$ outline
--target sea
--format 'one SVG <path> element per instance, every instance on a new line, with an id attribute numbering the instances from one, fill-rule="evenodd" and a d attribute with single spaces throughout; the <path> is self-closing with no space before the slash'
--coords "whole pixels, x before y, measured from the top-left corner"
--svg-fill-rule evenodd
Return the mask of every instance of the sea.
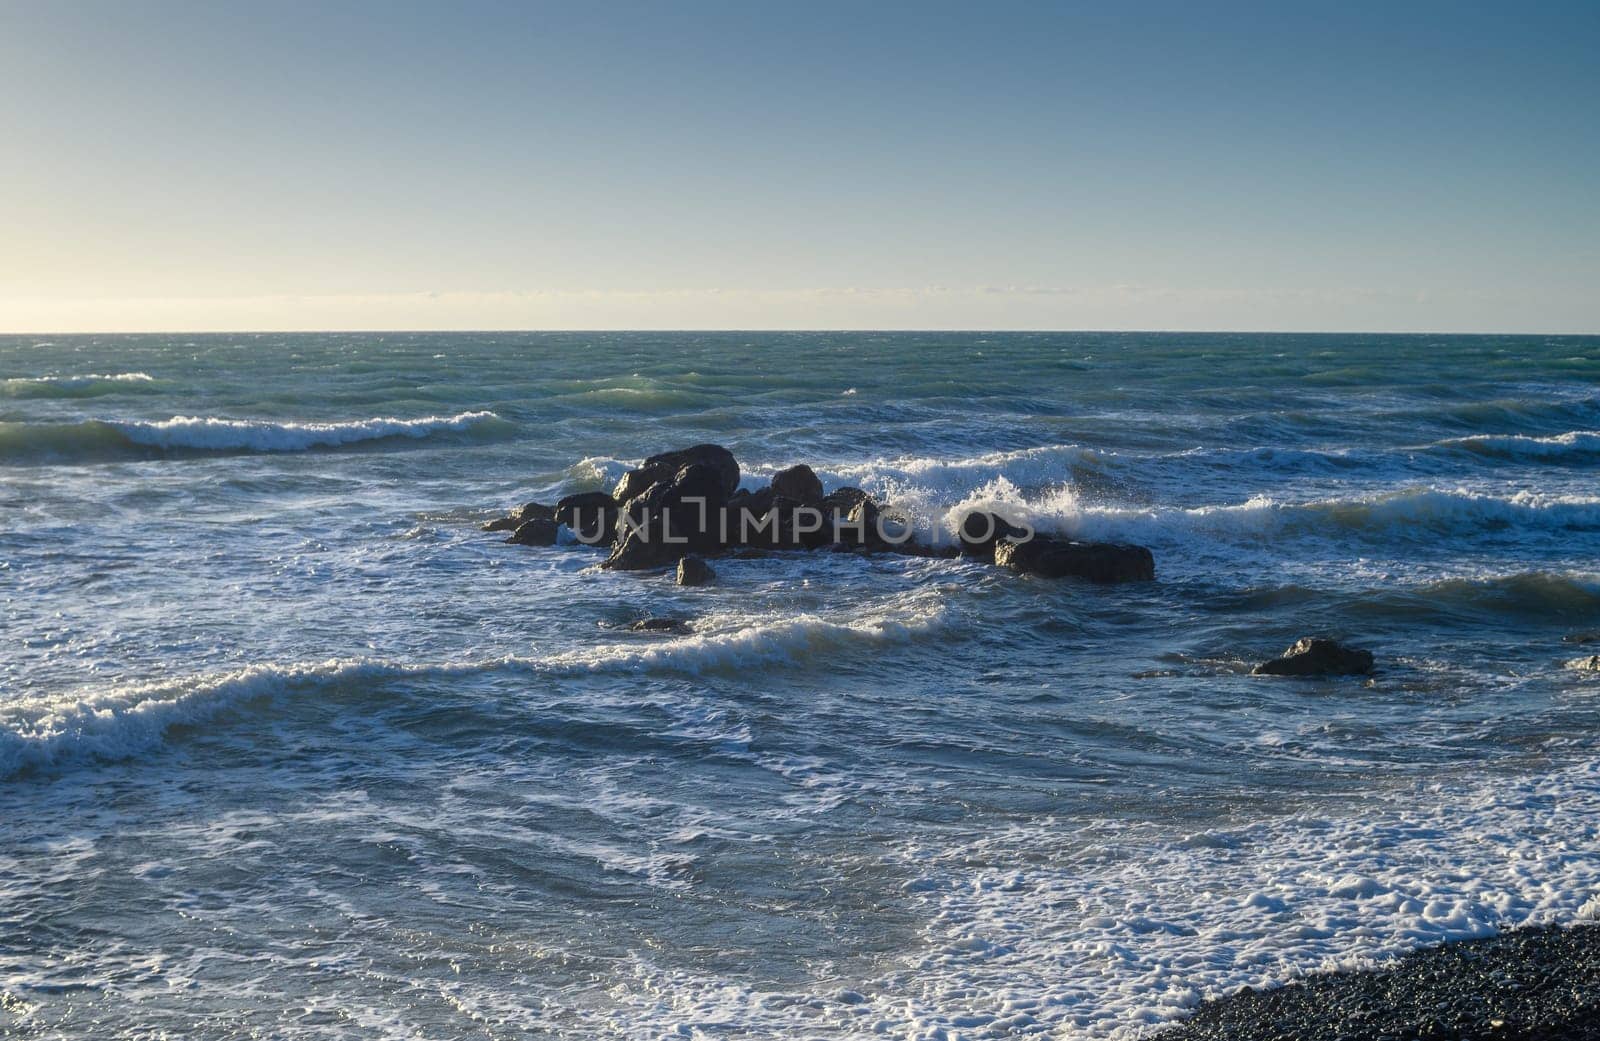
<path id="1" fill-rule="evenodd" d="M 1600 915 L 1600 673 L 1581 667 L 1600 650 L 1600 337 L 1069 333 L 495 333 L 0 337 L 0 1035 L 10 1038 L 844 1039 L 1141 1038 L 1181 1019 L 1203 999 L 1531 923 L 1569 923 Z M 522 503 L 608 487 L 646 455 L 707 441 L 732 449 L 751 488 L 796 462 L 895 506 L 936 539 L 979 505 L 1064 536 L 1148 545 L 1157 581 L 1112 587 L 1029 577 L 963 560 L 816 552 L 715 560 L 715 585 L 682 589 L 667 574 L 600 571 L 601 549 L 510 545 L 480 525 Z M 1373 676 L 1301 681 L 1249 673 L 1302 636 L 1332 636 L 1375 654 Z M 688 633 L 629 631 L 645 617 L 684 619 Z"/>

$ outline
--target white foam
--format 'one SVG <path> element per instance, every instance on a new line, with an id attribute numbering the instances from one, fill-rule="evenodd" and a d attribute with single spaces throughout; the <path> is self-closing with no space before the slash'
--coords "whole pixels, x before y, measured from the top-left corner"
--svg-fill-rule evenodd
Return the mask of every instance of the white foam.
<path id="1" fill-rule="evenodd" d="M 1133 1039 L 1187 1015 L 1200 1002 L 1244 987 L 1276 984 L 1310 971 L 1365 966 L 1424 944 L 1488 935 L 1515 925 L 1571 922 L 1600 912 L 1600 763 L 1591 762 L 1550 773 L 1453 785 L 1425 784 L 1380 798 L 1354 816 L 1298 815 L 1228 831 L 1210 831 L 1177 838 L 1126 821 L 1041 820 L 945 846 L 913 841 L 902 852 L 906 898 L 924 921 L 922 949 L 867 981 L 837 981 L 812 993 L 767 991 L 722 978 L 662 968 L 641 955 L 613 990 L 606 1032 L 630 1039 L 736 1030 L 758 1036 L 894 1037 L 964 1039 L 1041 1035 L 1075 1039 Z"/>
<path id="2" fill-rule="evenodd" d="M 923 489 L 945 499 L 969 494 L 1000 476 L 1015 484 L 1027 487 L 1061 483 L 1072 479 L 1074 466 L 1098 464 L 1103 456 L 1078 444 L 1059 444 L 1019 450 L 995 452 L 952 459 L 910 456 L 872 460 L 857 464 L 837 464 L 818 468 L 819 475 L 827 485 L 853 484 L 872 494 L 891 498 L 910 489 Z"/>
<path id="3" fill-rule="evenodd" d="M 940 628 L 944 613 L 936 603 L 911 601 L 906 608 L 851 618 L 829 618 L 807 613 L 758 619 L 712 615 L 696 620 L 694 625 L 707 631 L 642 645 L 638 640 L 600 644 L 540 659 L 544 666 L 565 671 L 612 672 L 625 673 L 667 671 L 696 674 L 782 662 L 792 662 L 823 651 L 860 644 L 905 642 Z"/>
<path id="4" fill-rule="evenodd" d="M 441 432 L 464 432 L 482 424 L 501 422 L 492 411 L 472 411 L 445 417 L 433 416 L 409 420 L 386 418 L 327 423 L 302 423 L 220 419 L 211 417 L 177 416 L 165 421 L 129 421 L 108 423 L 131 443 L 148 446 L 218 451 L 291 452 L 397 437 L 417 439 Z"/>

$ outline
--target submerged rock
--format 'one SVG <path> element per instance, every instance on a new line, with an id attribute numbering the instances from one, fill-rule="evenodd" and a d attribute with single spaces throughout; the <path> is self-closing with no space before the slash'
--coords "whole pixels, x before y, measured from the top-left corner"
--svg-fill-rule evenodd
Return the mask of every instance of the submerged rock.
<path id="1" fill-rule="evenodd" d="M 668 633 L 685 634 L 693 631 L 688 622 L 679 619 L 651 617 L 636 621 L 628 626 L 629 630 L 635 632 Z"/>
<path id="2" fill-rule="evenodd" d="M 993 544 L 993 562 L 1018 573 L 1054 578 L 1073 577 L 1104 584 L 1154 580 L 1154 560 L 1149 550 L 1140 546 L 1106 543 L 1087 543 L 1037 536 L 1027 541 L 1014 542 L 1001 540 Z"/>
<path id="3" fill-rule="evenodd" d="M 701 557 L 691 554 L 679 560 L 676 576 L 676 584 L 680 586 L 701 586 L 710 583 L 715 577 L 715 572 Z"/>
<path id="4" fill-rule="evenodd" d="M 1371 652 L 1350 647 L 1330 639 L 1305 637 L 1299 640 L 1279 657 L 1256 666 L 1251 672 L 1256 675 L 1307 676 L 1362 675 L 1371 673 L 1375 661 Z"/>

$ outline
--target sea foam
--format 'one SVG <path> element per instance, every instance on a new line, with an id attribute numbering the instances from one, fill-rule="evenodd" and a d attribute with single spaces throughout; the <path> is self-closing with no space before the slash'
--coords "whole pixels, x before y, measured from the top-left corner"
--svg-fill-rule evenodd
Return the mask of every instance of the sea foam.
<path id="1" fill-rule="evenodd" d="M 1041 819 L 948 844 L 909 840 L 896 867 L 905 872 L 904 899 L 925 923 L 921 948 L 867 981 L 811 994 L 754 988 L 729 979 L 664 967 L 641 955 L 616 982 L 606 1033 L 629 1038 L 717 1031 L 724 1024 L 765 1036 L 968 1038 L 1031 1036 L 1132 1041 L 1187 1016 L 1200 1002 L 1249 986 L 1274 986 L 1308 972 L 1372 965 L 1424 944 L 1491 935 L 1514 926 L 1591 919 L 1600 911 L 1600 764 L 1589 762 L 1533 776 L 1407 786 L 1346 817 L 1335 811 L 1289 815 L 1246 827 L 1196 832 L 1178 840 L 1117 820 Z M 669 1008 L 655 1003 L 659 994 L 674 995 Z"/>

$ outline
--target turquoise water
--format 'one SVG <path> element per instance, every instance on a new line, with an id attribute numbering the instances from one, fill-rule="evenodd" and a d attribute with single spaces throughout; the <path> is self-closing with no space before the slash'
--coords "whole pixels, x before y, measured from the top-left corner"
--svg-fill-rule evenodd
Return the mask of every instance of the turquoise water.
<path id="1" fill-rule="evenodd" d="M 867 1037 L 1138 1036 L 1214 992 L 1427 942 L 1600 911 L 1600 675 L 1573 668 L 1600 620 L 1600 338 L 1169 334 L 398 334 L 0 338 L 0 1030 L 21 1037 Z M 643 455 L 710 439 L 733 449 L 752 484 L 796 461 L 906 508 L 936 537 L 971 505 L 1001 505 L 1045 529 L 1150 545 L 1159 581 L 1113 589 L 1026 579 L 962 561 L 817 555 L 718 562 L 719 584 L 689 591 L 658 575 L 597 572 L 593 549 L 510 547 L 478 525 L 517 503 L 610 484 Z M 1382 668 L 1370 681 L 1293 682 L 1248 676 L 1248 666 L 1315 632 L 1371 648 Z M 687 637 L 625 631 L 645 615 L 691 618 Z"/>

